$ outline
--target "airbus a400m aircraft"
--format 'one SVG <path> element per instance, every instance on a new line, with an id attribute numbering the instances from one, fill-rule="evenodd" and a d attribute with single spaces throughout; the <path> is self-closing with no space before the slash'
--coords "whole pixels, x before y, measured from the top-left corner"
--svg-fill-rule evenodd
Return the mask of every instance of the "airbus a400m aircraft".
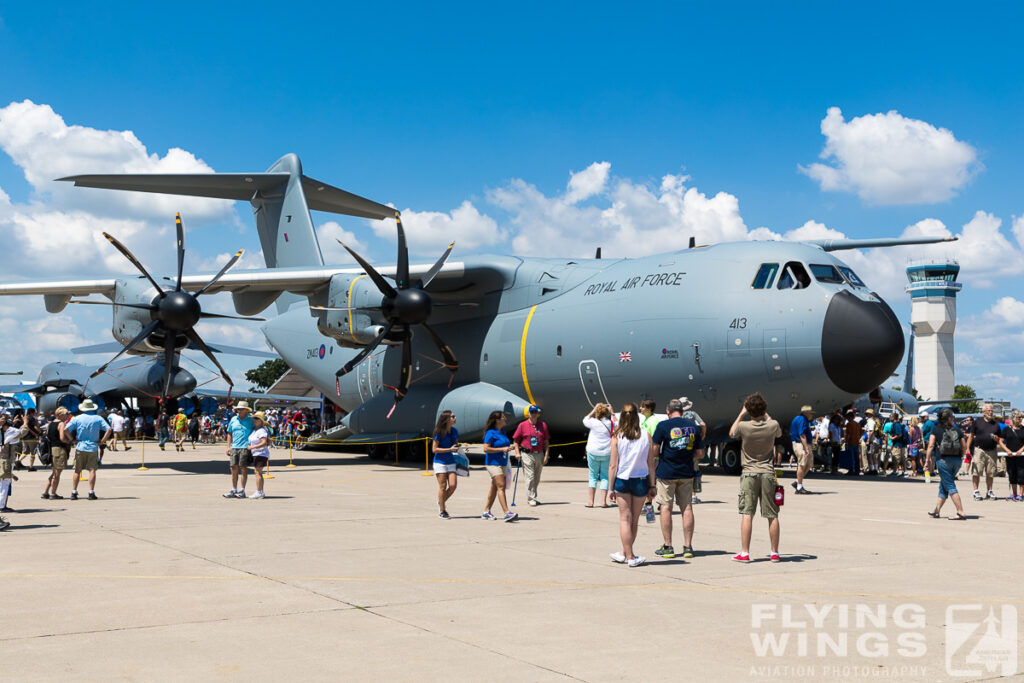
<path id="1" fill-rule="evenodd" d="M 410 264 L 401 234 L 396 267 L 340 267 L 324 265 L 309 209 L 377 219 L 396 218 L 395 209 L 351 194 L 305 176 L 296 155 L 286 155 L 263 174 L 100 175 L 68 177 L 79 186 L 249 200 L 252 204 L 267 268 L 224 274 L 207 292 L 231 291 L 237 313 L 252 316 L 276 301 L 279 314 L 262 327 L 268 341 L 287 363 L 347 412 L 342 435 L 354 443 L 417 437 L 429 433 L 440 410 L 453 409 L 466 438 L 481 434 L 488 414 L 497 408 L 521 417 L 531 402 L 542 407 L 549 427 L 557 432 L 578 434 L 581 418 L 597 401 L 619 404 L 649 396 L 661 403 L 684 394 L 693 398 L 713 435 L 723 435 L 746 394 L 761 390 L 776 414 L 785 419 L 807 402 L 821 411 L 845 405 L 879 386 L 898 365 L 904 350 L 904 333 L 893 311 L 833 252 L 846 249 L 938 242 L 938 238 L 723 243 L 640 258 L 533 258 L 483 254 L 422 265 Z M 0 294 L 45 294 L 50 311 L 60 310 L 73 293 L 99 292 L 117 302 L 126 282 L 112 279 L 68 290 L 59 283 L 1 285 Z M 195 291 L 210 281 L 210 275 L 186 276 L 181 279 L 183 290 Z M 363 356 L 348 375 L 338 371 Z"/>

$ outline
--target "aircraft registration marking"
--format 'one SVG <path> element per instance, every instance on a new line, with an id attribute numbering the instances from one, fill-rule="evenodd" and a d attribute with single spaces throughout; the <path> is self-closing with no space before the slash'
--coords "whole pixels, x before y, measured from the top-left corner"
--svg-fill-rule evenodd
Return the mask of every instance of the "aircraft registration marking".
<path id="1" fill-rule="evenodd" d="M 619 280 L 596 283 L 588 286 L 584 293 L 585 296 L 614 292 L 621 290 L 634 289 L 645 287 L 668 286 L 681 286 L 685 272 L 663 272 L 661 273 L 649 273 L 643 276 L 637 275 L 620 282 Z"/>

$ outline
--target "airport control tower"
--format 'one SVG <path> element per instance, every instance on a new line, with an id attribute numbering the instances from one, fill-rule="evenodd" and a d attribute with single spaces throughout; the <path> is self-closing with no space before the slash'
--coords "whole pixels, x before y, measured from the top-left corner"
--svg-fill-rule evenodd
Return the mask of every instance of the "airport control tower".
<path id="1" fill-rule="evenodd" d="M 956 295 L 963 285 L 956 281 L 960 268 L 955 260 L 912 263 L 907 269 L 907 275 L 910 283 L 905 290 L 911 295 L 913 333 L 915 338 L 913 386 L 923 400 L 943 400 L 951 397 L 954 387 L 954 333 L 956 322 Z"/>

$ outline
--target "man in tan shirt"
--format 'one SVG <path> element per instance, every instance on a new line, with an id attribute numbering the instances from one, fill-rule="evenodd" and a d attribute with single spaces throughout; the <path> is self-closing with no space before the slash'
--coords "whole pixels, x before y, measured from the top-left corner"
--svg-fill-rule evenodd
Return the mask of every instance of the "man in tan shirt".
<path id="1" fill-rule="evenodd" d="M 775 501 L 777 484 L 773 463 L 775 439 L 783 435 L 779 424 L 767 414 L 766 402 L 760 394 L 756 393 L 747 397 L 741 410 L 730 430 L 729 437 L 741 440 L 742 473 L 740 483 L 739 510 L 741 517 L 741 552 L 731 559 L 745 563 L 750 561 L 749 549 L 752 532 L 752 519 L 759 503 L 762 516 L 768 520 L 772 552 L 769 559 L 774 563 L 781 560 L 778 552 L 780 533 L 780 527 L 778 518 L 779 508 Z"/>

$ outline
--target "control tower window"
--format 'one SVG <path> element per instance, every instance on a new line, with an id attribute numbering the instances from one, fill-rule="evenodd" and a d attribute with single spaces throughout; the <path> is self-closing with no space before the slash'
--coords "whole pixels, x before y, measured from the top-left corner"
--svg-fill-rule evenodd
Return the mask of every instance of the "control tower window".
<path id="1" fill-rule="evenodd" d="M 848 267 L 842 267 L 838 268 L 851 284 L 855 287 L 862 288 L 866 288 L 866 286 L 860 278 Z"/>
<path id="2" fill-rule="evenodd" d="M 839 272 L 834 266 L 825 264 L 811 264 L 810 269 L 814 277 L 818 282 L 830 284 L 845 284 L 845 281 Z"/>
<path id="3" fill-rule="evenodd" d="M 770 288 L 772 285 L 779 267 L 778 263 L 766 263 L 761 265 L 751 285 L 751 289 L 761 289 Z"/>
<path id="4" fill-rule="evenodd" d="M 783 268 L 778 283 L 777 288 L 781 290 L 790 289 L 803 289 L 809 287 L 811 279 L 802 263 L 793 261 L 786 264 Z"/>

